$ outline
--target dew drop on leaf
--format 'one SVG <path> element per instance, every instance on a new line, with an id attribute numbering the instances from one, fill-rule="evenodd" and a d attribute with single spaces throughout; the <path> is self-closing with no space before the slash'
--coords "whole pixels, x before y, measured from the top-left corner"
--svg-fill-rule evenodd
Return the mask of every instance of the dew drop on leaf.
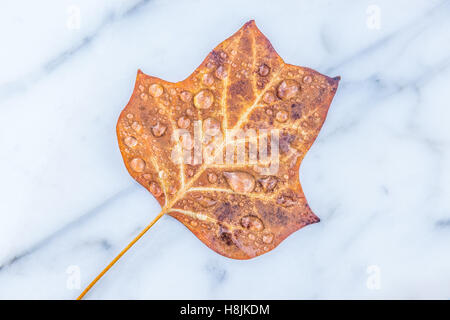
<path id="1" fill-rule="evenodd" d="M 153 84 L 149 86 L 149 92 L 152 96 L 156 98 L 161 96 L 163 94 L 163 90 L 164 91 L 162 86 L 158 84 Z"/>
<path id="2" fill-rule="evenodd" d="M 223 174 L 232 190 L 238 193 L 247 193 L 252 192 L 255 186 L 255 178 L 250 174 L 246 172 L 241 171 L 238 171 L 234 172 L 224 172 Z"/>
<path id="3" fill-rule="evenodd" d="M 152 134 L 156 137 L 160 137 L 164 135 L 167 129 L 167 126 L 163 125 L 159 122 L 154 126 L 152 128 Z"/>
<path id="4" fill-rule="evenodd" d="M 289 79 L 282 81 L 278 88 L 277 93 L 278 93 L 278 97 L 284 100 L 285 100 L 289 99 L 293 97 L 298 93 L 299 89 L 298 83 L 295 80 Z"/>
<path id="5" fill-rule="evenodd" d="M 161 188 L 159 186 L 156 182 L 151 182 L 150 185 L 149 189 L 152 194 L 156 197 L 157 197 L 161 196 L 162 192 Z"/>
<path id="6" fill-rule="evenodd" d="M 285 110 L 281 110 L 277 112 L 276 116 L 276 120 L 279 122 L 283 123 L 287 121 L 289 116 L 287 112 Z"/>
<path id="7" fill-rule="evenodd" d="M 270 71 L 270 69 L 266 64 L 262 64 L 259 66 L 258 73 L 259 75 L 264 77 L 268 75 Z"/>
<path id="8" fill-rule="evenodd" d="M 140 158 L 135 158 L 130 161 L 130 166 L 133 171 L 140 173 L 138 172 L 143 172 L 145 168 L 145 161 Z"/>
<path id="9" fill-rule="evenodd" d="M 214 97 L 210 90 L 205 89 L 196 94 L 194 98 L 194 104 L 196 108 L 201 109 L 207 109 L 211 107 L 214 101 Z"/>
<path id="10" fill-rule="evenodd" d="M 207 208 L 212 206 L 216 204 L 217 202 L 218 201 L 211 198 L 203 196 L 200 196 L 196 198 L 196 201 L 203 207 Z"/>
<path id="11" fill-rule="evenodd" d="M 268 176 L 266 177 L 265 177 L 258 179 L 258 181 L 261 185 L 264 191 L 265 192 L 269 192 L 273 190 L 276 186 L 278 181 L 276 177 L 272 176 Z"/>
<path id="12" fill-rule="evenodd" d="M 192 97 L 192 93 L 191 93 L 188 91 L 183 91 L 182 93 L 181 91 L 180 98 L 183 102 L 187 102 L 191 101 Z"/>
<path id="13" fill-rule="evenodd" d="M 132 148 L 136 146 L 137 144 L 137 139 L 131 136 L 129 136 L 124 139 L 124 143 L 129 147 Z"/>
<path id="14" fill-rule="evenodd" d="M 303 82 L 308 84 L 312 82 L 312 77 L 308 75 L 306 75 L 305 77 L 304 75 Z"/>
<path id="15" fill-rule="evenodd" d="M 184 116 L 180 117 L 177 121 L 177 124 L 179 128 L 186 129 L 188 128 L 191 122 L 189 118 Z"/>
<path id="16" fill-rule="evenodd" d="M 261 219 L 257 217 L 252 215 L 248 215 L 241 218 L 240 224 L 245 228 L 255 232 L 261 231 L 264 229 L 264 225 Z"/>
<path id="17" fill-rule="evenodd" d="M 274 102 L 275 102 L 276 99 L 273 93 L 269 92 L 266 92 L 263 97 L 263 101 L 268 104 L 270 104 Z"/>
<path id="18" fill-rule="evenodd" d="M 208 172 L 207 178 L 210 183 L 216 183 L 218 179 L 217 175 L 214 173 L 210 172 L 209 174 Z"/>
<path id="19" fill-rule="evenodd" d="M 211 86 L 214 82 L 213 76 L 209 73 L 205 73 L 202 78 L 202 82 L 207 86 Z"/>
<path id="20" fill-rule="evenodd" d="M 263 235 L 262 240 L 264 243 L 268 244 L 272 243 L 274 236 L 272 233 L 268 233 Z"/>
<path id="21" fill-rule="evenodd" d="M 137 132 L 141 132 L 140 131 L 142 127 L 139 123 L 135 121 L 136 122 L 133 122 L 131 126 L 133 129 L 134 130 Z"/>

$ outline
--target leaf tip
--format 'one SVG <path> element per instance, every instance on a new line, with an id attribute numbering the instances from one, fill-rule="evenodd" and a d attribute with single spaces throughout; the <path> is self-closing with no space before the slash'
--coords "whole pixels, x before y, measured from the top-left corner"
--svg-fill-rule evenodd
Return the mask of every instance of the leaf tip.
<path id="1" fill-rule="evenodd" d="M 338 86 L 341 79 L 341 77 L 339 76 L 338 76 L 331 78 L 327 77 L 328 81 L 327 79 L 328 82 L 331 86 L 332 91 L 334 92 L 336 91 Z M 331 101 L 330 102 L 331 104 Z"/>
<path id="2" fill-rule="evenodd" d="M 244 24 L 243 28 L 252 28 L 256 27 L 255 21 L 256 20 L 252 19 L 248 21 Z"/>

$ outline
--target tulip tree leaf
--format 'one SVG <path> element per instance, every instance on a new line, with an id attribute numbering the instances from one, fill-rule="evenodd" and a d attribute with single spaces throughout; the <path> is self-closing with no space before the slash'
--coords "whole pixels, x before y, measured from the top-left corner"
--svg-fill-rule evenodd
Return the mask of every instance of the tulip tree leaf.
<path id="1" fill-rule="evenodd" d="M 236 259 L 249 259 L 265 253 L 273 249 L 290 234 L 305 226 L 320 221 L 308 206 L 299 181 L 299 165 L 319 133 L 338 85 L 339 77 L 331 78 L 310 69 L 285 63 L 273 48 L 269 41 L 257 28 L 254 21 L 250 21 L 232 36 L 217 46 L 187 79 L 173 83 L 138 72 L 134 90 L 130 100 L 118 119 L 117 132 L 120 150 L 127 169 L 132 177 L 152 193 L 162 207 L 162 214 L 168 214 L 181 222 L 211 249 L 224 256 Z M 248 160 L 231 162 L 226 160 L 226 149 L 229 145 L 224 138 L 227 131 L 234 133 L 239 129 L 270 132 L 278 130 L 278 159 L 263 163 Z M 193 156 L 185 161 L 174 161 L 174 157 L 179 160 L 183 154 L 195 154 L 200 145 L 202 154 L 209 151 L 215 161 L 208 162 Z M 197 129 L 203 132 L 199 143 L 194 139 Z M 246 153 L 250 148 L 250 141 L 243 141 Z M 276 162 L 276 171 L 270 172 L 269 167 Z M 271 135 L 267 142 L 277 139 Z M 175 133 L 184 130 L 182 135 Z"/>

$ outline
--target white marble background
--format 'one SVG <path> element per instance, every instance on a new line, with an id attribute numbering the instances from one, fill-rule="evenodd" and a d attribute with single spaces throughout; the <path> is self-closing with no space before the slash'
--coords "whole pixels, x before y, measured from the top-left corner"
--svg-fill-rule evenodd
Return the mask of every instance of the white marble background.
<path id="1" fill-rule="evenodd" d="M 303 163 L 300 174 L 305 193 L 312 208 L 322 221 L 295 233 L 270 253 L 249 261 L 230 260 L 211 251 L 173 218 L 165 217 L 97 284 L 87 297 L 96 299 L 223 298 L 273 298 L 306 299 L 329 298 L 450 298 L 450 124 L 450 2 L 433 0 L 333 1 L 157 1 L 75 1 L 42 1 L 5 0 L 0 6 L 0 298 L 39 298 L 74 299 L 81 290 L 159 211 L 159 206 L 150 194 L 136 183 L 125 170 L 116 141 L 115 124 L 132 91 L 137 70 L 172 81 L 184 79 L 196 68 L 210 50 L 252 18 L 288 63 L 311 67 L 330 76 L 341 75 L 342 81 L 322 131 Z M 78 270 L 81 287 L 77 289 Z"/>

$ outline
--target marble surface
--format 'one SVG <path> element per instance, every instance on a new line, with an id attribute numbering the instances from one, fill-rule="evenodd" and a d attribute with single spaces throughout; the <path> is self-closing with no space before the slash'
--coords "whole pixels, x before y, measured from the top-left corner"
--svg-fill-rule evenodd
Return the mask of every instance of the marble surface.
<path id="1" fill-rule="evenodd" d="M 273 251 L 250 261 L 231 260 L 214 253 L 171 217 L 163 217 L 87 295 L 92 299 L 147 299 L 178 298 L 195 299 L 244 298 L 290 299 L 347 298 L 450 298 L 450 126 L 445 122 L 450 116 L 450 2 L 430 0 L 366 1 L 111 1 L 16 1 L 0 2 L 0 120 L 0 298 L 72 299 L 159 211 L 159 206 L 150 194 L 131 179 L 124 167 L 116 142 L 115 124 L 132 91 L 137 70 L 172 81 L 184 79 L 196 68 L 210 50 L 252 18 L 287 63 L 310 67 L 330 76 L 341 75 L 342 81 L 322 131 L 300 168 L 301 182 L 310 205 L 321 221 L 292 235 Z"/>

